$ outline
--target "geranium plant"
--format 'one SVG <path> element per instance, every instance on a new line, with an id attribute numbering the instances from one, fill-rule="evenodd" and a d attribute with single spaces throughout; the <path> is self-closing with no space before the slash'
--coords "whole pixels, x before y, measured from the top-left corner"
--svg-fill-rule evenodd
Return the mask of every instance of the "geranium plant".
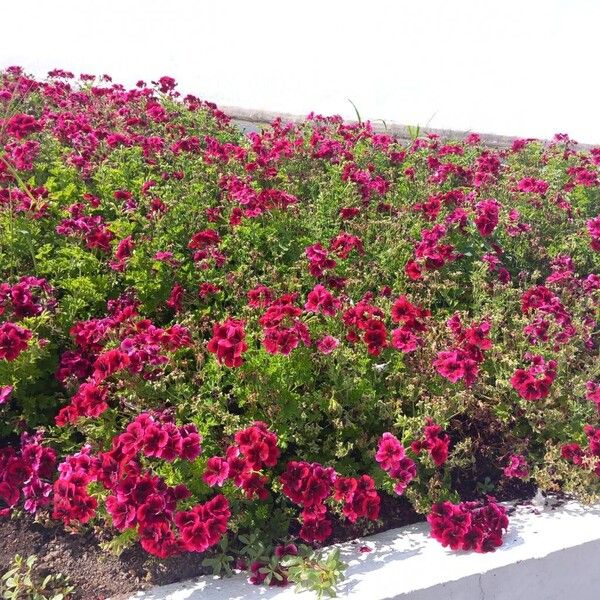
<path id="1" fill-rule="evenodd" d="M 278 121 L 247 135 L 213 104 L 181 93 L 170 76 L 128 90 L 109 79 L 54 70 L 44 82 L 13 66 L 0 73 L 0 504 L 3 515 L 16 507 L 43 512 L 71 527 L 101 528 L 113 532 L 116 546 L 137 541 L 150 553 L 162 558 L 183 552 L 210 553 L 206 565 L 247 567 L 254 583 L 311 582 L 329 591 L 340 565 L 294 549 L 297 540 L 316 546 L 388 526 L 394 506 L 410 506 L 430 522 L 434 538 L 456 550 L 492 551 L 501 544 L 508 518 L 499 500 L 520 498 L 535 489 L 565 491 L 591 501 L 600 493 L 600 373 L 598 321 L 600 302 L 600 148 L 582 150 L 563 133 L 546 143 L 525 138 L 504 149 L 486 148 L 476 134 L 451 144 L 430 133 L 404 143 L 365 124 L 312 114 L 300 125 Z M 314 563 L 324 575 L 307 575 L 306 565 Z"/>

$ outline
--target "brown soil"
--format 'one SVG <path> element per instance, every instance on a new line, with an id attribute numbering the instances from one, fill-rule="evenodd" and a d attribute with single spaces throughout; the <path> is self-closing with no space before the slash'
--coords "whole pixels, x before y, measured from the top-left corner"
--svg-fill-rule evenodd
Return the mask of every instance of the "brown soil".
<path id="1" fill-rule="evenodd" d="M 17 552 L 23 556 L 37 555 L 36 573 L 41 576 L 58 573 L 68 576 L 76 589 L 72 598 L 86 600 L 99 600 L 129 593 L 157 585 L 162 585 L 197 576 L 207 571 L 201 566 L 202 558 L 198 553 L 189 553 L 163 560 L 148 555 L 138 544 L 125 550 L 118 558 L 100 547 L 97 539 L 92 532 L 70 534 L 60 525 L 45 526 L 34 522 L 30 516 L 24 515 L 14 518 L 0 520 L 0 573 L 4 573 Z"/>

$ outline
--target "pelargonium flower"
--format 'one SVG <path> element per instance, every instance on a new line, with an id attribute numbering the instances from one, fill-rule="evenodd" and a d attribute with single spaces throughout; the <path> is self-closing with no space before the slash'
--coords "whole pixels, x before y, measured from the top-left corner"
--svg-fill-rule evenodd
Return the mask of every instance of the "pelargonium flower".
<path id="1" fill-rule="evenodd" d="M 307 296 L 307 301 L 304 308 L 309 312 L 320 313 L 327 316 L 335 316 L 341 305 L 340 301 L 336 298 L 321 284 L 317 284 Z"/>
<path id="2" fill-rule="evenodd" d="M 277 463 L 280 453 L 277 443 L 277 435 L 268 429 L 267 425 L 263 422 L 257 420 L 253 425 L 243 430 L 239 431 L 235 434 L 235 441 L 240 451 L 246 459 L 250 467 L 255 470 L 259 470 L 264 467 L 274 467 Z"/>
<path id="3" fill-rule="evenodd" d="M 268 306 L 271 302 L 273 298 L 272 292 L 268 287 L 263 285 L 259 285 L 252 289 L 247 292 L 248 306 L 255 308 L 264 308 Z"/>
<path id="4" fill-rule="evenodd" d="M 27 349 L 28 342 L 32 337 L 32 331 L 10 322 L 5 322 L 0 325 L 0 360 L 4 359 L 10 362 L 14 361 L 23 351 Z"/>
<path id="5" fill-rule="evenodd" d="M 478 367 L 477 362 L 461 349 L 452 349 L 454 350 L 442 351 L 439 352 L 436 359 L 433 364 L 438 373 L 453 383 L 455 383 L 463 378 L 468 385 L 474 381 L 478 371 Z"/>
<path id="6" fill-rule="evenodd" d="M 402 495 L 411 481 L 416 477 L 417 471 L 415 462 L 407 456 L 405 449 L 397 438 L 393 434 L 386 432 L 381 437 L 375 457 L 380 466 L 395 482 L 394 490 L 398 495 Z"/>
<path id="7" fill-rule="evenodd" d="M 402 352 L 407 353 L 413 352 L 418 349 L 421 342 L 420 338 L 412 331 L 406 327 L 402 327 L 391 330 L 391 343 L 392 347 L 402 351 Z"/>
<path id="8" fill-rule="evenodd" d="M 319 242 L 306 248 L 305 251 L 309 264 L 309 272 L 315 277 L 321 277 L 327 269 L 328 270 L 333 269 L 337 264 L 334 259 L 329 258 L 329 253 L 327 249 L 323 247 Z"/>
<path id="9" fill-rule="evenodd" d="M 316 341 L 317 350 L 324 354 L 329 354 L 338 347 L 340 343 L 338 339 L 330 335 L 327 335 Z"/>
<path id="10" fill-rule="evenodd" d="M 358 254 L 364 254 L 365 252 L 362 240 L 356 236 L 344 232 L 340 232 L 335 238 L 331 240 L 329 249 L 340 258 L 344 259 L 348 258 L 352 251 L 356 250 Z"/>
<path id="11" fill-rule="evenodd" d="M 130 359 L 127 353 L 115 348 L 116 349 L 111 349 L 99 355 L 93 365 L 93 377 L 96 382 L 102 381 L 114 374 L 128 367 L 130 363 Z"/>
<path id="12" fill-rule="evenodd" d="M 492 498 L 488 498 L 485 503 L 477 502 L 463 502 L 459 504 L 453 504 L 449 501 L 434 504 L 427 518 L 431 528 L 431 536 L 438 541 L 445 547 L 449 547 L 453 550 L 473 550 L 481 553 L 493 551 L 503 543 L 502 537 L 508 526 L 508 518 L 505 509 Z"/>
<path id="13" fill-rule="evenodd" d="M 397 462 L 404 458 L 405 454 L 405 449 L 399 441 L 393 434 L 386 432 L 381 437 L 375 459 L 379 463 L 381 468 L 386 471 L 390 471 Z"/>
<path id="14" fill-rule="evenodd" d="M 208 459 L 206 469 L 202 479 L 211 487 L 219 486 L 221 487 L 228 478 L 230 469 L 227 460 L 219 456 L 215 456 Z"/>
<path id="15" fill-rule="evenodd" d="M 525 192 L 529 192 L 541 194 L 545 194 L 549 187 L 548 182 L 538 179 L 531 177 L 525 177 L 520 180 L 517 185 L 518 191 Z"/>
<path id="16" fill-rule="evenodd" d="M 600 384 L 589 380 L 586 384 L 586 399 L 594 403 L 597 407 L 600 413 Z"/>
<path id="17" fill-rule="evenodd" d="M 240 367 L 243 363 L 242 355 L 248 348 L 246 341 L 244 326 L 244 321 L 229 318 L 221 323 L 216 323 L 213 327 L 213 336 L 206 347 L 208 351 L 217 355 L 218 362 L 229 367 Z"/>
<path id="18" fill-rule="evenodd" d="M 306 346 L 311 345 L 311 337 L 307 326 L 299 318 L 302 314 L 302 310 L 294 304 L 296 294 L 287 294 L 271 302 L 265 313 L 260 317 L 259 322 L 264 332 L 263 346 L 268 353 L 275 354 L 289 355 L 301 342 Z"/>
<path id="19" fill-rule="evenodd" d="M 587 220 L 587 230 L 591 238 L 591 246 L 594 251 L 600 252 L 600 216 Z"/>
<path id="20" fill-rule="evenodd" d="M 505 476 L 508 477 L 522 479 L 526 479 L 529 475 L 529 467 L 527 461 L 524 456 L 520 455 L 510 455 L 508 464 L 503 471 Z"/>
<path id="21" fill-rule="evenodd" d="M 13 391 L 13 386 L 0 386 L 0 405 L 7 403 Z"/>
<path id="22" fill-rule="evenodd" d="M 31 115 L 22 113 L 18 113 L 12 115 L 4 124 L 7 134 L 17 139 L 22 139 L 33 133 L 41 130 L 44 126 L 44 121 L 41 119 L 37 119 Z"/>
<path id="23" fill-rule="evenodd" d="M 442 427 L 431 420 L 427 418 L 427 423 L 423 429 L 424 436 L 420 439 L 413 441 L 410 448 L 417 454 L 426 449 L 437 467 L 443 466 L 447 460 L 449 453 L 450 439 L 448 435 L 442 432 Z"/>
<path id="24" fill-rule="evenodd" d="M 489 199 L 478 202 L 476 206 L 476 214 L 475 223 L 480 234 L 485 237 L 491 235 L 498 223 L 499 219 L 500 204 L 495 199 Z"/>
<path id="25" fill-rule="evenodd" d="M 425 329 L 424 319 L 431 315 L 430 311 L 422 309 L 409 301 L 407 297 L 403 295 L 397 298 L 393 303 L 391 311 L 392 320 L 397 323 L 401 323 L 404 328 L 414 332 L 423 332 Z"/>
<path id="26" fill-rule="evenodd" d="M 522 398 L 532 401 L 539 400 L 547 397 L 550 391 L 550 388 L 556 376 L 556 360 L 545 361 L 543 357 L 539 355 L 528 357 L 532 365 L 527 369 L 520 368 L 516 370 L 509 382 Z"/>
<path id="27" fill-rule="evenodd" d="M 182 304 L 184 292 L 185 291 L 183 287 L 180 283 L 176 283 L 171 290 L 169 297 L 164 304 L 176 313 L 182 312 Z"/>
<path id="28" fill-rule="evenodd" d="M 8 509 L 0 509 L 1 514 L 5 514 L 23 499 L 23 508 L 30 513 L 35 513 L 39 507 L 46 506 L 51 502 L 52 486 L 50 480 L 54 475 L 57 455 L 55 450 L 42 445 L 43 438 L 40 433 L 32 434 L 22 433 L 20 443 L 20 448 L 16 451 L 11 445 L 0 449 L 0 498 L 6 505 Z"/>

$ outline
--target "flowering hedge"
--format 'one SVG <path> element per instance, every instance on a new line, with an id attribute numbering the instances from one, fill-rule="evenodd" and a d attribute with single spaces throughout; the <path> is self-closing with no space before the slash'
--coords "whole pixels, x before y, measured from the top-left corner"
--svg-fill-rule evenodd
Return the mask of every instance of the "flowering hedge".
<path id="1" fill-rule="evenodd" d="M 379 523 L 383 497 L 406 501 L 428 518 L 435 538 L 455 549 L 491 550 L 500 545 L 508 523 L 504 509 L 492 498 L 519 495 L 521 481 L 594 499 L 600 490 L 600 375 L 598 318 L 600 303 L 600 148 L 582 152 L 565 134 L 548 143 L 519 139 L 507 150 L 486 149 L 475 134 L 451 145 L 430 134 L 405 145 L 362 124 L 311 115 L 299 126 L 276 121 L 259 133 L 244 134 L 213 104 L 179 94 L 171 77 L 128 90 L 110 80 L 56 70 L 42 83 L 11 67 L 0 74 L 0 435 L 0 494 L 4 515 L 16 507 L 46 511 L 69 526 L 86 523 L 138 539 L 147 551 L 160 557 L 212 548 L 227 534 L 232 543 L 255 531 L 277 557 L 294 554 L 292 540 L 325 543 L 336 523 L 350 522 L 366 533 Z M 257 582 L 266 578 L 259 562 L 251 568 Z M 286 581 L 279 566 L 271 583 Z"/>

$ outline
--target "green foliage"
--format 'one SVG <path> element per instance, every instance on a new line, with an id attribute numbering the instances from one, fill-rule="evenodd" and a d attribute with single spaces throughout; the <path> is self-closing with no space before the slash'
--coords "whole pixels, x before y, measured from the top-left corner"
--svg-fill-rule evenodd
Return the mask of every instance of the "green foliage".
<path id="1" fill-rule="evenodd" d="M 209 567 L 214 575 L 221 576 L 229 576 L 233 573 L 231 564 L 234 560 L 233 556 L 232 556 L 227 553 L 228 547 L 228 537 L 223 537 L 218 546 L 218 551 L 212 553 L 209 557 L 202 559 L 202 566 Z"/>
<path id="2" fill-rule="evenodd" d="M 75 589 L 69 582 L 69 578 L 59 573 L 40 576 L 36 571 L 37 556 L 31 555 L 25 558 L 18 554 L 14 558 L 8 570 L 2 577 L 0 584 L 0 590 L 4 599 L 9 600 L 68 600 L 71 596 Z"/>
<path id="3" fill-rule="evenodd" d="M 309 590 L 314 591 L 320 600 L 324 595 L 331 597 L 336 597 L 336 586 L 341 582 L 347 565 L 341 561 L 339 548 L 335 548 L 326 553 L 301 545 L 298 556 L 289 556 L 282 560 L 282 564 L 287 570 L 287 575 L 290 581 L 296 584 L 296 591 Z"/>

